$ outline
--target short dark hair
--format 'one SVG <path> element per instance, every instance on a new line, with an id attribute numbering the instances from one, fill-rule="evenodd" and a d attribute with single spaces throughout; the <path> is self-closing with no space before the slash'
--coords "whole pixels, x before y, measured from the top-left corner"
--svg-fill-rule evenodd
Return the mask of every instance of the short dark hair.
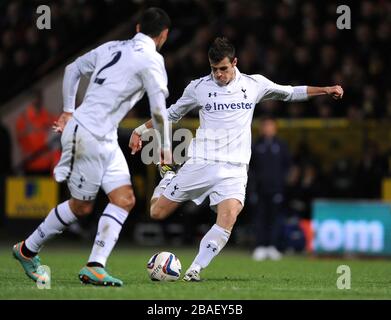
<path id="1" fill-rule="evenodd" d="M 140 28 L 140 32 L 141 32 L 151 37 L 156 37 L 164 30 L 171 27 L 171 21 L 167 13 L 163 9 L 155 7 L 151 7 L 142 13 L 139 19 Z"/>
<path id="2" fill-rule="evenodd" d="M 226 57 L 228 57 L 231 63 L 235 57 L 235 48 L 233 45 L 227 38 L 223 37 L 217 37 L 212 44 L 209 49 L 208 54 L 209 60 L 214 63 L 217 63 L 221 61 Z"/>

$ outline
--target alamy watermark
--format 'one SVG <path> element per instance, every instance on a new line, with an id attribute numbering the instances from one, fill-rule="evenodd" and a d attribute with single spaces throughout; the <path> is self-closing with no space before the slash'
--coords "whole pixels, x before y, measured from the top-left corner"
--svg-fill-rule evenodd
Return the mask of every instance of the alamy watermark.
<path id="1" fill-rule="evenodd" d="M 251 131 L 247 132 L 241 128 L 233 129 L 203 129 L 201 128 L 197 129 L 195 138 L 189 129 L 181 128 L 176 130 L 172 136 L 172 143 L 176 144 L 172 151 L 172 159 L 174 163 L 180 164 L 186 162 L 196 161 L 198 163 L 203 160 L 217 162 L 222 161 L 232 163 L 238 162 L 237 158 L 250 157 L 251 149 Z M 160 134 L 156 129 L 149 129 L 141 136 L 144 146 L 141 151 L 141 159 L 143 163 L 148 165 L 152 163 L 156 164 L 160 162 L 160 152 L 162 141 Z"/>
<path id="2" fill-rule="evenodd" d="M 37 273 L 41 275 L 37 280 L 36 283 L 38 289 L 51 289 L 51 271 L 49 266 L 45 265 L 42 265 L 38 267 Z"/>
<path id="3" fill-rule="evenodd" d="M 36 13 L 40 15 L 37 19 L 36 25 L 39 30 L 51 29 L 51 8 L 47 5 L 41 5 L 36 8 Z M 351 8 L 347 5 L 339 5 L 336 10 L 336 13 L 341 15 L 337 19 L 336 24 L 337 28 L 341 30 L 346 29 L 351 29 Z"/>
<path id="4" fill-rule="evenodd" d="M 337 288 L 341 290 L 346 289 L 351 289 L 351 270 L 349 266 L 347 265 L 339 265 L 336 272 L 337 274 L 341 274 L 337 279 L 336 284 Z"/>
<path id="5" fill-rule="evenodd" d="M 39 30 L 50 29 L 51 29 L 51 10 L 49 6 L 47 5 L 41 5 L 37 7 L 36 13 L 41 15 L 37 18 L 36 25 Z"/>
<path id="6" fill-rule="evenodd" d="M 347 5 L 339 5 L 337 8 L 336 13 L 341 14 L 338 18 L 336 22 L 336 25 L 339 30 L 347 29 L 351 29 L 351 10 L 349 6 Z"/>

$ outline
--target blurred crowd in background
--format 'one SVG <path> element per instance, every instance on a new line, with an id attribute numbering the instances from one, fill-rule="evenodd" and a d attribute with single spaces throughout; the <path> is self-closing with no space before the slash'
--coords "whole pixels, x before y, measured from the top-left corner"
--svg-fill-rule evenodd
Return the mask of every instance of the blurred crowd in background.
<path id="1" fill-rule="evenodd" d="M 4 101 L 28 85 L 35 79 L 57 65 L 95 42 L 112 28 L 122 23 L 130 22 L 129 33 L 122 36 L 129 39 L 134 32 L 135 16 L 139 9 L 151 5 L 161 6 L 170 13 L 173 25 L 167 46 L 163 49 L 169 78 L 170 102 L 176 101 L 189 81 L 210 72 L 207 57 L 207 48 L 216 35 L 225 35 L 236 45 L 239 62 L 239 69 L 246 74 L 260 73 L 278 83 L 297 85 L 301 84 L 322 85 L 337 83 L 345 88 L 344 100 L 336 107 L 327 99 L 317 99 L 309 105 L 295 104 L 286 105 L 276 102 L 265 103 L 260 107 L 279 117 L 293 118 L 310 117 L 346 117 L 350 119 L 375 118 L 391 118 L 391 91 L 387 84 L 391 82 L 391 63 L 389 57 L 390 48 L 391 2 L 386 0 L 344 1 L 351 9 L 351 29 L 338 30 L 335 23 L 340 14 L 336 14 L 337 1 L 288 0 L 284 1 L 218 0 L 170 0 L 164 1 L 76 0 L 46 1 L 51 10 L 51 30 L 37 30 L 35 23 L 38 16 L 36 9 L 42 2 L 31 0 L 13 0 L 0 3 L 0 75 L 1 87 L 8 86 L 0 94 L 0 101 Z M 143 108 L 135 108 L 135 114 L 144 117 L 148 112 Z"/>
<path id="2" fill-rule="evenodd" d="M 119 24 L 126 20 L 130 21 L 138 6 L 129 1 L 121 1 L 99 0 L 95 1 L 73 0 L 48 1 L 26 0 L 0 1 L 0 83 L 1 87 L 7 86 L 7 90 L 2 90 L 0 94 L 0 103 L 7 101 L 35 81 L 63 63 L 72 56 L 79 53 L 88 46 L 94 44 L 97 40 Z M 37 29 L 37 19 L 47 10 L 37 13 L 37 8 L 42 5 L 50 7 L 50 29 Z"/>

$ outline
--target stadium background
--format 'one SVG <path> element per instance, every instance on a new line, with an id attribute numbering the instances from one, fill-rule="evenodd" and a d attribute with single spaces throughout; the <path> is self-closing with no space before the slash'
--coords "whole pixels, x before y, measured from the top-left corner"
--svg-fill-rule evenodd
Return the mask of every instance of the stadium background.
<path id="1" fill-rule="evenodd" d="M 312 218 L 314 199 L 343 200 L 355 205 L 358 201 L 376 205 L 391 198 L 388 179 L 391 174 L 391 91 L 388 85 L 391 81 L 390 40 L 391 1 L 343 1 L 351 10 L 351 29 L 338 30 L 336 26 L 338 1 L 223 1 L 215 0 L 128 1 L 114 0 L 82 1 L 72 0 L 50 1 L 1 1 L 0 8 L 0 109 L 1 122 L 8 132 L 1 141 L 0 226 L 2 240 L 19 239 L 26 236 L 55 203 L 67 197 L 66 187 L 50 194 L 57 187 L 54 183 L 26 174 L 23 170 L 23 161 L 16 138 L 16 120 L 33 98 L 33 89 L 42 89 L 45 107 L 58 116 L 62 107 L 61 83 L 65 65 L 86 51 L 110 39 L 129 39 L 134 33 L 136 15 L 144 7 L 155 5 L 166 9 L 172 19 L 173 26 L 168 41 L 163 50 L 169 81 L 168 105 L 178 99 L 189 80 L 210 73 L 206 52 L 211 40 L 218 35 L 226 35 L 236 45 L 241 73 L 260 73 L 278 83 L 296 85 L 307 84 L 317 86 L 340 84 L 345 89 L 344 99 L 338 102 L 328 98 L 318 98 L 305 103 L 266 102 L 256 107 L 255 117 L 272 112 L 278 119 L 280 134 L 289 144 L 294 160 L 294 166 L 300 172 L 311 166 L 316 181 L 311 188 L 303 188 L 299 179 L 288 186 L 288 199 L 286 207 L 285 249 L 303 252 L 311 247 L 303 242 L 304 233 L 299 221 Z M 119 140 L 129 164 L 138 203 L 124 226 L 120 241 L 144 246 L 169 245 L 195 245 L 215 219 L 206 202 L 199 208 L 188 202 L 166 221 L 155 223 L 148 216 L 148 199 L 158 178 L 155 166 L 143 164 L 138 156 L 130 157 L 127 147 L 130 131 L 149 117 L 148 100 L 144 97 L 129 114 L 119 127 Z M 98 218 L 107 201 L 103 194 L 99 194 L 93 215 L 80 222 L 82 230 L 65 233 L 65 238 L 71 238 L 78 243 L 86 239 L 92 243 Z M 249 251 L 253 243 L 252 228 L 247 205 L 241 214 L 230 245 Z M 36 26 L 36 8 L 43 4 L 49 5 L 51 12 L 51 30 L 38 30 Z M 198 123 L 196 114 L 191 114 L 179 125 L 194 130 Z M 83 81 L 77 100 L 80 101 L 87 84 Z M 58 142 L 58 137 L 51 137 L 50 147 Z M 254 121 L 253 130 L 256 139 L 258 122 Z"/>

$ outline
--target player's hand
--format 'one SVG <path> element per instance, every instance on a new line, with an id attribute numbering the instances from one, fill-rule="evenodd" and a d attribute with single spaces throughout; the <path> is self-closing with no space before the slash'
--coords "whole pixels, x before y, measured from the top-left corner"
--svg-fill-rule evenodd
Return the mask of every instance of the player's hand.
<path id="1" fill-rule="evenodd" d="M 332 96 L 333 98 L 337 100 L 338 99 L 342 99 L 343 95 L 344 92 L 342 87 L 338 85 L 334 85 L 336 86 L 328 87 L 327 87 L 326 91 L 328 95 Z"/>
<path id="2" fill-rule="evenodd" d="M 63 112 L 57 121 L 54 121 L 52 128 L 54 132 L 58 133 L 62 133 L 64 129 L 66 124 L 72 117 L 72 113 L 67 112 Z"/>
<path id="3" fill-rule="evenodd" d="M 133 131 L 130 138 L 129 143 L 129 147 L 131 150 L 131 154 L 133 155 L 139 151 L 141 150 L 142 146 L 142 142 L 141 135 L 138 134 L 134 131 Z"/>

